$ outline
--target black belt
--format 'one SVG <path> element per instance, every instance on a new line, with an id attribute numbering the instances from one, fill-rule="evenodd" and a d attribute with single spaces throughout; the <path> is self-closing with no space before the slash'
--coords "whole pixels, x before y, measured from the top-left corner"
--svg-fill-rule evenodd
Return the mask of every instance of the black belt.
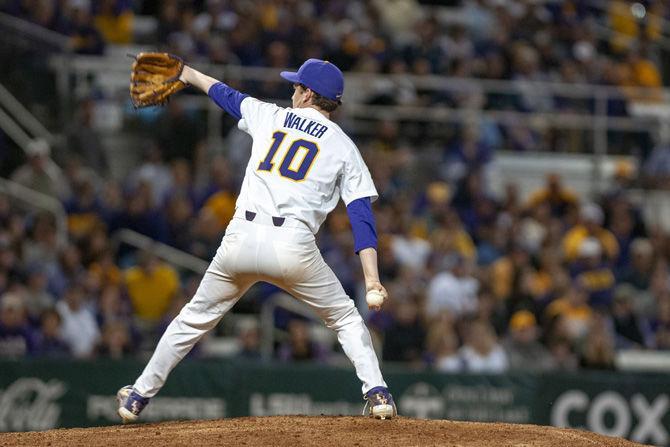
<path id="1" fill-rule="evenodd" d="M 275 227 L 280 227 L 283 225 L 285 221 L 285 217 L 278 217 L 272 216 L 272 220 Z M 247 221 L 253 221 L 258 213 L 247 211 L 245 213 L 245 217 Z"/>

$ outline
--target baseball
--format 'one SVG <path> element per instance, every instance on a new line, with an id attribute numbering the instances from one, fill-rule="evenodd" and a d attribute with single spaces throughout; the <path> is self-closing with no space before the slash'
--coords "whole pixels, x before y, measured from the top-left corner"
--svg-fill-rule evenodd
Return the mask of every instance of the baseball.
<path id="1" fill-rule="evenodd" d="M 366 300 L 368 305 L 372 307 L 381 306 L 384 300 L 384 296 L 380 291 L 376 290 L 371 290 L 366 293 Z"/>

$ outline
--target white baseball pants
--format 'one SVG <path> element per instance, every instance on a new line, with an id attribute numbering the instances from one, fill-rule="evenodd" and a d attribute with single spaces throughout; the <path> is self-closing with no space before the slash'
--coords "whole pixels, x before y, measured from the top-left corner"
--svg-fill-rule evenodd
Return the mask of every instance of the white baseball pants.
<path id="1" fill-rule="evenodd" d="M 134 384 L 134 389 L 143 397 L 154 397 L 162 387 L 171 371 L 203 336 L 217 324 L 223 316 L 254 283 L 261 281 L 273 283 L 309 305 L 328 327 L 336 331 L 338 340 L 354 366 L 358 377 L 362 382 L 363 393 L 376 386 L 386 386 L 381 373 L 369 332 L 356 308 L 331 269 L 323 260 L 312 233 L 302 222 L 287 218 L 281 227 L 274 226 L 272 217 L 258 214 L 249 222 L 243 210 L 239 210 L 228 226 L 226 233 L 192 300 L 186 304 L 165 331 L 144 371 Z"/>

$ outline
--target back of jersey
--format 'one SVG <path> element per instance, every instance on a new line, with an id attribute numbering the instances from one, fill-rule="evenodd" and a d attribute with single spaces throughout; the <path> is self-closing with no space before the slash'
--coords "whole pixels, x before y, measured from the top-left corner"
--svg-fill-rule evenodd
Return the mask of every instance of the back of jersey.
<path id="1" fill-rule="evenodd" d="M 377 198 L 377 193 L 368 170 L 356 146 L 337 125 L 313 108 L 283 108 L 251 98 L 245 98 L 240 106 L 242 117 L 238 126 L 253 137 L 252 151 L 236 207 L 273 216 L 290 217 L 303 221 L 315 233 L 341 197 L 347 205 L 354 200 L 365 197 Z"/>

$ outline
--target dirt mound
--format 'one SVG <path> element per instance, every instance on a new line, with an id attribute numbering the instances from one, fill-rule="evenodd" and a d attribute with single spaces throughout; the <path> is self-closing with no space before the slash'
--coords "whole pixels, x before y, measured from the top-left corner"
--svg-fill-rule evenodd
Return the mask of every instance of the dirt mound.
<path id="1" fill-rule="evenodd" d="M 497 446 L 595 446 L 630 447 L 640 445 L 625 440 L 598 435 L 588 432 L 529 425 L 455 422 L 440 420 L 419 420 L 401 417 L 393 420 L 379 421 L 364 417 L 330 417 L 278 416 L 274 417 L 251 417 L 211 421 L 170 422 L 80 429 L 62 429 L 39 432 L 0 434 L 0 446 L 87 446 L 98 445 L 107 447 L 116 446 L 223 446 L 378 446 L 382 447 L 399 446 Z"/>

